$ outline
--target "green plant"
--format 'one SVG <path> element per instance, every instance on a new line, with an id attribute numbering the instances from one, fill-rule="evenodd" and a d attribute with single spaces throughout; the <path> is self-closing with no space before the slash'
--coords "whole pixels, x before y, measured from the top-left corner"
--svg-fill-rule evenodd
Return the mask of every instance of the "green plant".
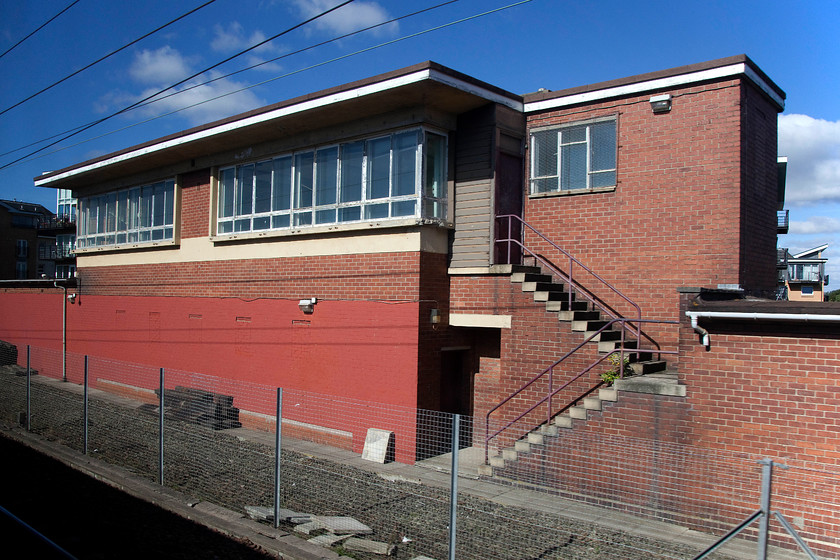
<path id="1" fill-rule="evenodd" d="M 623 361 L 623 368 L 621 364 L 621 353 L 615 353 L 610 355 L 608 359 L 610 366 L 607 370 L 601 373 L 601 378 L 607 386 L 611 386 L 614 382 L 616 380 L 624 376 L 628 376 L 634 374 L 630 363 L 629 357 L 625 357 Z"/>

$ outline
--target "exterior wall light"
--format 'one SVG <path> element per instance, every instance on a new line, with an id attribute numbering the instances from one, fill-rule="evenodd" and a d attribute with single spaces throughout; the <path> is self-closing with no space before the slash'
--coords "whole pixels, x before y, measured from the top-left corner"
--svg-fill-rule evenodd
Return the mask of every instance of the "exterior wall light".
<path id="1" fill-rule="evenodd" d="M 671 109 L 672 103 L 672 96 L 669 94 L 664 94 L 662 95 L 652 96 L 649 101 L 654 114 L 668 113 Z"/>
<path id="2" fill-rule="evenodd" d="M 314 306 L 317 302 L 317 298 L 314 297 L 306 299 L 301 299 L 298 304 L 301 311 L 305 314 L 312 314 L 314 310 Z"/>
<path id="3" fill-rule="evenodd" d="M 439 324 L 441 320 L 440 313 L 439 309 L 435 308 L 433 308 L 432 310 L 431 308 L 430 319 L 430 323 L 433 324 Z"/>

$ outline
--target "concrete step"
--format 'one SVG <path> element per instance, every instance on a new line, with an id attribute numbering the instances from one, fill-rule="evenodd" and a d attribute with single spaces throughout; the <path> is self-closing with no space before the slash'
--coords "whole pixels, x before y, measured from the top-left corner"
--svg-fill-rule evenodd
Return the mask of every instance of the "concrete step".
<path id="1" fill-rule="evenodd" d="M 570 429 L 573 427 L 573 419 L 567 414 L 563 414 L 555 417 L 553 420 L 553 424 L 559 428 Z"/>
<path id="2" fill-rule="evenodd" d="M 622 334 L 620 330 L 605 330 L 595 335 L 595 331 L 589 331 L 585 333 L 585 337 L 589 338 L 594 335 L 593 341 L 620 341 Z M 624 337 L 627 337 L 626 333 Z"/>
<path id="3" fill-rule="evenodd" d="M 544 290 L 533 292 L 533 299 L 537 302 L 553 302 L 564 301 L 568 302 L 569 298 L 569 293 L 564 291 L 551 291 Z M 571 294 L 573 302 L 575 299 L 575 295 Z"/>
<path id="4" fill-rule="evenodd" d="M 582 320 L 580 321 L 572 321 L 572 331 L 584 332 L 589 331 L 596 331 L 607 325 L 609 321 L 603 320 Z"/>
<path id="5" fill-rule="evenodd" d="M 481 476 L 493 477 L 493 467 L 490 465 L 485 465 L 483 464 L 478 466 L 478 474 Z"/>
<path id="6" fill-rule="evenodd" d="M 544 438 L 543 434 L 538 433 L 534 432 L 530 432 L 527 437 L 528 444 L 537 445 L 544 445 Z"/>
<path id="7" fill-rule="evenodd" d="M 489 457 L 489 463 L 491 467 L 503 468 L 507 464 L 504 458 L 500 456 Z"/>
<path id="8" fill-rule="evenodd" d="M 587 409 L 582 406 L 573 406 L 568 409 L 569 416 L 573 419 L 587 420 Z"/>
<path id="9" fill-rule="evenodd" d="M 542 274 L 541 269 L 537 267 L 517 266 L 510 275 L 510 281 L 513 283 L 519 283 L 527 281 L 551 281 L 551 276 L 549 275 Z"/>
<path id="10" fill-rule="evenodd" d="M 601 401 L 617 402 L 618 398 L 618 394 L 617 390 L 613 387 L 599 389 L 599 397 Z"/>
<path id="11" fill-rule="evenodd" d="M 583 400 L 583 407 L 587 410 L 601 411 L 601 399 L 598 397 L 585 397 Z"/>
<path id="12" fill-rule="evenodd" d="M 528 441 L 524 440 L 515 441 L 514 448 L 518 453 L 528 453 L 531 449 L 531 445 Z"/>
<path id="13" fill-rule="evenodd" d="M 550 425 L 544 425 L 540 426 L 539 431 L 542 435 L 547 436 L 557 436 L 559 432 L 558 427 L 555 425 L 548 424 Z"/>
<path id="14" fill-rule="evenodd" d="M 518 458 L 518 452 L 514 449 L 503 449 L 502 452 L 502 458 L 506 461 L 516 461 Z"/>
<path id="15" fill-rule="evenodd" d="M 585 301 L 572 301 L 571 306 L 569 304 L 568 300 L 562 300 L 560 301 L 549 301 L 545 303 L 546 309 L 547 311 L 558 312 L 558 319 L 565 321 L 573 321 L 575 313 L 589 311 L 589 303 Z"/>
<path id="16" fill-rule="evenodd" d="M 667 370 L 667 362 L 663 360 L 647 360 L 649 361 L 632 362 L 630 366 L 635 375 L 646 375 Z"/>
<path id="17" fill-rule="evenodd" d="M 610 352 L 621 347 L 621 340 L 607 340 L 598 342 L 598 349 L 599 353 L 605 353 Z M 624 340 L 624 349 L 635 349 L 637 346 L 637 341 L 633 340 Z M 630 361 L 637 361 L 633 355 L 629 355 Z"/>
<path id="18" fill-rule="evenodd" d="M 523 292 L 564 292 L 564 285 L 552 283 L 549 279 L 549 281 L 540 282 L 536 281 L 526 281 L 521 284 L 521 288 Z"/>

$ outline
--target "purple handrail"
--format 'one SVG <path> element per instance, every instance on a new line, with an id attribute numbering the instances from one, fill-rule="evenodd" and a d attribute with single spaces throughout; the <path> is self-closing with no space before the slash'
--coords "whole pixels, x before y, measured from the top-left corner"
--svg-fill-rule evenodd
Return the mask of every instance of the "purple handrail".
<path id="1" fill-rule="evenodd" d="M 619 348 L 613 350 L 602 356 L 578 374 L 556 389 L 553 388 L 553 370 L 564 361 L 615 323 L 633 323 L 637 320 L 619 318 L 611 320 L 562 357 L 511 394 L 487 412 L 485 416 L 485 464 L 489 459 L 489 444 L 491 440 L 548 401 L 547 422 L 550 421 L 555 412 L 552 406 L 552 400 L 555 395 L 583 376 L 612 355 L 620 354 L 620 378 L 624 377 L 624 354 L 634 354 L 649 353 L 651 349 L 628 349 L 624 347 L 626 326 L 622 326 L 620 343 Z M 547 374 L 549 375 L 549 383 L 548 394 L 539 400 L 525 411 L 490 435 L 490 415 Z M 575 402 L 601 385 L 602 381 L 589 389 L 582 396 L 577 396 L 556 413 L 561 413 Z M 640 320 L 639 323 L 674 324 L 679 324 L 679 321 Z M 656 350 L 660 354 L 678 354 L 678 350 Z"/>
<path id="2" fill-rule="evenodd" d="M 573 271 L 576 264 L 610 290 L 633 307 L 636 311 L 637 319 L 641 322 L 642 316 L 641 307 L 607 281 L 600 276 L 565 250 L 557 245 L 519 216 L 510 214 L 497 216 L 497 220 L 507 219 L 507 239 L 496 239 L 495 243 L 507 243 L 507 264 L 511 264 L 511 250 L 514 244 L 518 246 L 569 284 L 568 302 L 570 311 L 572 308 L 573 294 L 575 290 L 599 309 L 611 317 L 617 319 L 621 318 L 610 309 L 602 304 L 583 289 L 581 284 L 574 279 Z M 531 250 L 521 241 L 512 237 L 512 227 L 515 220 L 569 259 L 569 266 L 568 273 L 564 273 L 550 262 Z M 641 325 L 638 324 L 635 334 L 637 339 L 641 339 Z"/>

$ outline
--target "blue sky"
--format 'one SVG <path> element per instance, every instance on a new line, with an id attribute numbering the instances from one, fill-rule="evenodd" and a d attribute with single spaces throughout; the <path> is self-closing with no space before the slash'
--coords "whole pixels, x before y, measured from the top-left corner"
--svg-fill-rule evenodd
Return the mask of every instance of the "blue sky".
<path id="1" fill-rule="evenodd" d="M 0 198 L 16 198 L 55 207 L 55 191 L 32 186 L 36 175 L 239 112 L 430 59 L 518 94 L 545 88 L 555 90 L 746 53 L 787 93 L 787 107 L 779 119 L 779 150 L 789 158 L 786 205 L 791 211 L 791 232 L 779 241 L 794 252 L 829 242 L 829 270 L 835 279 L 829 289 L 840 287 L 840 46 L 836 31 L 840 18 L 840 1 L 734 1 L 676 2 L 672 0 L 580 2 L 533 0 L 453 25 L 446 24 L 512 4 L 515 0 L 463 0 L 295 55 L 297 50 L 364 27 L 439 4 L 444 0 L 359 1 L 194 79 L 189 85 L 215 78 L 219 80 L 113 118 L 33 157 L 0 171 Z M 0 167 L 45 144 L 19 148 L 103 118 L 149 94 L 208 67 L 335 4 L 340 0 L 219 0 L 0 116 Z M 43 29 L 0 58 L 0 111 L 203 3 L 203 0 L 150 0 L 140 3 L 81 0 Z M 72 2 L 68 0 L 41 0 L 37 2 L 0 2 L 0 52 L 5 51 Z M 263 82 L 267 83 L 168 116 L 156 117 L 215 96 Z M 222 75 L 285 55 L 289 56 L 226 78 Z"/>

